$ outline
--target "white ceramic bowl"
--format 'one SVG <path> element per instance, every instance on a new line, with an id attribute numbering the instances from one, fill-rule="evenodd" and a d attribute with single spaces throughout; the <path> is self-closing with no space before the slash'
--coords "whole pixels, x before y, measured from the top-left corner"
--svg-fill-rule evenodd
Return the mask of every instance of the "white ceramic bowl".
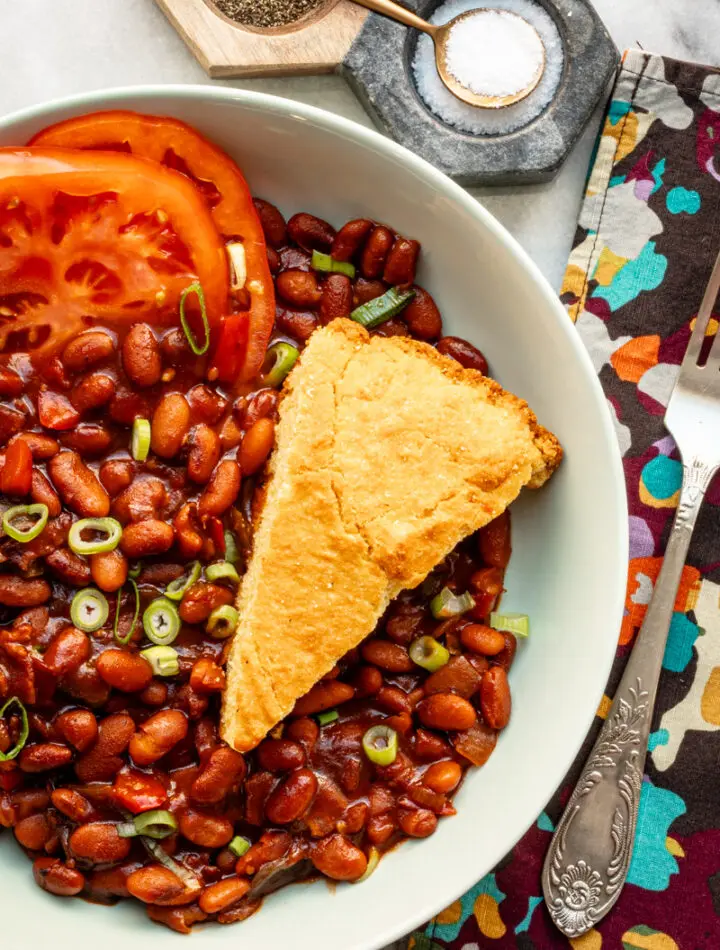
<path id="1" fill-rule="evenodd" d="M 443 312 L 446 332 L 467 337 L 485 351 L 495 376 L 509 389 L 527 399 L 544 425 L 558 434 L 567 459 L 546 489 L 525 495 L 513 509 L 513 554 L 504 606 L 531 614 L 532 638 L 521 647 L 512 674 L 513 718 L 486 767 L 470 772 L 457 797 L 458 816 L 443 821 L 430 839 L 406 843 L 384 859 L 367 883 L 329 888 L 324 882 L 290 887 L 270 897 L 258 914 L 233 928 L 208 927 L 190 938 L 196 950 L 236 946 L 251 950 L 374 950 L 410 931 L 458 897 L 499 861 L 536 818 L 564 776 L 585 736 L 605 684 L 616 642 L 625 590 L 627 523 L 624 484 L 612 423 L 589 359 L 556 295 L 518 245 L 474 199 L 429 165 L 382 136 L 322 111 L 278 98 L 221 88 L 163 86 L 96 93 L 25 111 L 0 121 L 0 145 L 21 144 L 45 125 L 76 114 L 105 108 L 126 108 L 174 116 L 189 122 L 227 150 L 241 165 L 255 193 L 274 202 L 288 215 L 304 209 L 339 225 L 351 217 L 374 217 L 423 242 L 421 282 L 433 293 Z M 0 942 L 5 946 L 128 950 L 135 942 L 158 950 L 177 946 L 177 935 L 149 923 L 141 909 L 128 902 L 112 909 L 51 897 L 33 884 L 29 863 L 6 832 L 0 838 Z"/>

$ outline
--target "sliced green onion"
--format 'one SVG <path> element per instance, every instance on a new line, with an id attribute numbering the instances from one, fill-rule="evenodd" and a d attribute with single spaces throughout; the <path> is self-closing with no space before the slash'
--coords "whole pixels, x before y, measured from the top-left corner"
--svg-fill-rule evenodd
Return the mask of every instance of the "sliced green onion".
<path id="1" fill-rule="evenodd" d="M 119 822 L 115 826 L 118 836 L 124 838 L 129 838 L 137 836 L 138 834 L 134 821 Z"/>
<path id="2" fill-rule="evenodd" d="M 362 739 L 363 748 L 368 759 L 375 764 L 383 766 L 389 765 L 395 760 L 398 750 L 398 739 L 397 732 L 389 727 L 381 724 L 372 727 L 365 732 Z"/>
<path id="3" fill-rule="evenodd" d="M 201 572 L 201 566 L 200 562 L 196 560 L 189 565 L 185 574 L 169 583 L 164 592 L 164 596 L 174 601 L 180 601 L 187 590 L 199 579 Z"/>
<path id="4" fill-rule="evenodd" d="M 142 561 L 136 561 L 129 566 L 128 577 L 132 579 L 137 579 L 142 571 Z"/>
<path id="5" fill-rule="evenodd" d="M 335 709 L 319 713 L 316 718 L 320 726 L 323 726 L 331 723 L 339 719 L 339 712 Z"/>
<path id="6" fill-rule="evenodd" d="M 448 663 L 450 655 L 446 647 L 434 638 L 430 636 L 423 636 L 414 640 L 410 646 L 409 651 L 410 656 L 414 663 L 430 672 L 434 672 Z"/>
<path id="7" fill-rule="evenodd" d="M 393 286 L 386 293 L 355 308 L 350 314 L 350 318 L 359 323 L 367 329 L 373 329 L 395 316 L 405 308 L 415 295 L 415 290 L 399 290 Z"/>
<path id="8" fill-rule="evenodd" d="M 226 251 L 229 259 L 230 271 L 230 285 L 231 291 L 238 291 L 244 288 L 247 278 L 247 273 L 246 256 L 243 244 L 239 242 L 233 242 L 226 245 Z"/>
<path id="9" fill-rule="evenodd" d="M 137 815 L 134 819 L 134 824 L 138 834 L 158 840 L 168 837 L 178 830 L 178 822 L 170 812 L 166 810 L 156 809 Z"/>
<path id="10" fill-rule="evenodd" d="M 239 616 L 237 610 L 233 607 L 229 605 L 224 605 L 213 610 L 208 619 L 206 626 L 206 632 L 217 639 L 224 639 L 233 635 L 238 622 Z"/>
<path id="11" fill-rule="evenodd" d="M 313 249 L 311 263 L 311 267 L 316 271 L 343 274 L 354 280 L 356 272 L 355 266 L 351 262 L 336 261 L 329 255 Z"/>
<path id="12" fill-rule="evenodd" d="M 71 603 L 70 616 L 75 627 L 85 632 L 93 632 L 101 628 L 107 620 L 109 612 L 109 608 L 107 600 L 101 592 L 94 588 L 88 588 L 76 593 Z"/>
<path id="13" fill-rule="evenodd" d="M 210 564 L 205 571 L 205 575 L 208 581 L 213 582 L 220 580 L 228 580 L 234 583 L 240 583 L 240 577 L 234 565 L 227 561 Z"/>
<path id="14" fill-rule="evenodd" d="M 210 332 L 206 309 L 204 294 L 201 284 L 196 281 L 182 291 L 179 302 L 181 325 L 191 349 L 195 355 L 202 355 L 207 352 L 210 344 Z M 185 313 L 186 299 L 191 293 L 196 295 L 200 306 L 204 335 L 204 341 L 200 344 L 196 341 Z"/>
<path id="15" fill-rule="evenodd" d="M 172 643 L 176 638 L 180 630 L 181 623 L 177 608 L 171 601 L 164 597 L 160 597 L 153 600 L 145 610 L 143 616 L 143 627 L 148 638 L 157 645 L 165 646 Z"/>
<path id="16" fill-rule="evenodd" d="M 23 543 L 30 542 L 40 534 L 48 522 L 49 508 L 44 504 L 32 504 L 30 505 L 17 505 L 7 509 L 2 518 L 2 526 L 5 534 L 14 540 Z M 34 517 L 38 519 L 28 528 L 22 529 L 12 523 L 17 519 L 29 519 Z"/>
<path id="17" fill-rule="evenodd" d="M 225 554 L 225 559 L 230 562 L 236 563 L 242 560 L 242 556 L 234 535 L 230 530 L 224 530 Z"/>
<path id="18" fill-rule="evenodd" d="M 530 633 L 529 617 L 527 614 L 507 612 L 509 613 L 490 612 L 490 626 L 497 630 L 509 632 L 518 637 L 524 638 L 528 637 Z"/>
<path id="19" fill-rule="evenodd" d="M 131 454 L 134 460 L 142 462 L 146 460 L 149 453 L 151 441 L 151 425 L 149 420 L 144 418 L 136 418 L 133 423 L 131 439 Z"/>
<path id="20" fill-rule="evenodd" d="M 0 751 L 0 763 L 14 759 L 21 751 L 25 745 L 29 735 L 29 726 L 27 710 L 19 698 L 14 696 L 9 699 L 0 709 L 0 719 L 1 721 L 12 705 L 17 706 L 20 714 L 22 724 L 20 734 L 15 744 L 11 749 L 4 753 Z"/>
<path id="21" fill-rule="evenodd" d="M 261 380 L 264 385 L 279 389 L 294 365 L 299 355 L 299 351 L 289 343 L 280 342 L 273 345 L 268 349 L 263 366 Z"/>
<path id="22" fill-rule="evenodd" d="M 228 846 L 229 850 L 238 858 L 243 856 L 251 848 L 251 843 L 248 838 L 241 836 L 235 836 L 230 842 Z"/>
<path id="23" fill-rule="evenodd" d="M 366 870 L 360 878 L 353 882 L 355 884 L 360 883 L 366 880 L 370 877 L 377 867 L 381 856 L 379 849 L 373 846 L 370 846 L 367 857 L 367 865 Z"/>
<path id="24" fill-rule="evenodd" d="M 68 534 L 68 545 L 76 554 L 87 555 L 109 552 L 116 548 L 122 536 L 122 526 L 116 519 L 109 517 L 101 518 L 86 518 L 78 520 L 72 525 Z M 106 537 L 95 541 L 85 541 L 81 535 L 85 531 L 105 532 Z"/>
<path id="25" fill-rule="evenodd" d="M 167 677 L 179 675 L 179 660 L 177 651 L 173 647 L 157 645 L 140 651 L 140 655 L 144 657 L 151 666 L 154 675 Z"/>
<path id="26" fill-rule="evenodd" d="M 135 598 L 135 609 L 129 632 L 122 638 L 119 633 L 119 626 L 121 603 L 124 591 L 124 587 L 118 590 L 114 625 L 113 630 L 114 639 L 119 643 L 123 645 L 127 645 L 132 637 L 137 623 L 140 609 L 140 598 L 138 586 L 133 577 L 127 578 L 133 589 Z"/>
<path id="27" fill-rule="evenodd" d="M 468 592 L 458 595 L 445 586 L 440 593 L 431 600 L 430 605 L 430 609 L 432 614 L 435 619 L 446 619 L 452 617 L 460 616 L 475 606 L 474 597 Z"/>
<path id="28" fill-rule="evenodd" d="M 152 857 L 170 871 L 183 883 L 185 887 L 194 890 L 199 890 L 202 886 L 198 878 L 187 868 L 170 857 L 159 842 L 147 836 L 143 835 L 140 839 L 144 847 Z"/>

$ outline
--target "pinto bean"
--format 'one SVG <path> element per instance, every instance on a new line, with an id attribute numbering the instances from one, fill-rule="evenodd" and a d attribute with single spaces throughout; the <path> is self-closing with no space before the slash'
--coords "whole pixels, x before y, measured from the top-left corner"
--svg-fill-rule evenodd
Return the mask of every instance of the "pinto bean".
<path id="1" fill-rule="evenodd" d="M 307 694 L 296 701 L 292 716 L 309 716 L 334 707 L 354 697 L 354 687 L 333 679 L 332 681 L 322 681 L 311 688 Z"/>
<path id="2" fill-rule="evenodd" d="M 301 818 L 310 807 L 318 789 L 318 782 L 316 776 L 309 768 L 299 768 L 290 773 L 285 779 L 270 795 L 266 803 L 265 812 L 268 820 L 274 824 L 288 824 Z"/>
<path id="3" fill-rule="evenodd" d="M 186 398 L 180 393 L 168 393 L 163 396 L 157 406 L 153 415 L 151 445 L 153 452 L 162 458 L 169 459 L 173 458 L 179 453 L 190 427 L 190 406 Z"/>
<path id="4" fill-rule="evenodd" d="M 352 676 L 357 698 L 361 698 L 377 694 L 382 687 L 384 682 L 382 674 L 377 667 L 369 665 L 360 665 Z"/>
<path id="5" fill-rule="evenodd" d="M 276 206 L 260 198 L 254 198 L 253 203 L 257 212 L 265 238 L 271 248 L 278 248 L 285 244 L 287 239 L 287 226 L 283 216 Z"/>
<path id="6" fill-rule="evenodd" d="M 98 724 L 95 716 L 91 711 L 83 709 L 74 709 L 62 713 L 55 719 L 55 726 L 60 735 L 79 752 L 83 753 L 94 744 L 98 736 Z"/>
<path id="7" fill-rule="evenodd" d="M 73 372 L 82 372 L 89 367 L 107 359 L 113 354 L 115 347 L 112 337 L 103 330 L 89 330 L 79 334 L 67 344 L 62 354 L 62 360 L 66 368 Z"/>
<path id="8" fill-rule="evenodd" d="M 204 384 L 198 384 L 189 391 L 187 397 L 194 419 L 213 425 L 219 422 L 228 407 L 228 399 Z"/>
<path id="9" fill-rule="evenodd" d="M 370 280 L 360 277 L 355 280 L 354 289 L 353 302 L 355 306 L 363 304 L 383 295 L 388 290 L 387 286 L 380 280 Z"/>
<path id="10" fill-rule="evenodd" d="M 51 800 L 54 807 L 72 821 L 81 824 L 97 818 L 97 812 L 86 798 L 77 791 L 68 788 L 54 789 L 51 795 Z"/>
<path id="11" fill-rule="evenodd" d="M 39 887 L 57 896 L 74 896 L 80 893 L 85 885 L 85 878 L 79 871 L 64 864 L 58 858 L 48 857 L 40 857 L 33 863 L 33 876 Z"/>
<path id="12" fill-rule="evenodd" d="M 102 372 L 92 372 L 78 381 L 70 394 L 70 401 L 77 410 L 82 413 L 94 410 L 109 403 L 115 394 L 116 386 L 113 378 Z"/>
<path id="13" fill-rule="evenodd" d="M 328 251 L 332 245 L 336 233 L 334 228 L 326 221 L 308 213 L 299 213 L 292 216 L 288 222 L 288 233 L 291 239 L 302 248 L 307 251 L 317 250 L 322 251 Z"/>
<path id="14" fill-rule="evenodd" d="M 288 771 L 303 767 L 306 761 L 306 754 L 302 745 L 290 739 L 281 738 L 279 739 L 267 739 L 262 742 L 257 750 L 258 761 L 262 768 L 272 772 Z"/>
<path id="15" fill-rule="evenodd" d="M 137 869 L 128 876 L 126 884 L 129 894 L 144 903 L 162 906 L 174 904 L 186 896 L 188 903 L 195 899 L 196 893 L 187 891 L 185 884 L 169 869 L 160 864 L 152 864 Z"/>
<path id="16" fill-rule="evenodd" d="M 365 642 L 361 648 L 362 657 L 366 662 L 389 672 L 398 673 L 406 673 L 415 670 L 415 665 L 411 659 L 406 648 L 395 643 L 376 639 L 372 639 Z"/>
<path id="17" fill-rule="evenodd" d="M 130 851 L 131 843 L 129 839 L 120 837 L 118 833 L 116 824 L 111 822 L 91 822 L 77 828 L 70 836 L 68 844 L 70 850 L 77 857 L 95 864 L 115 863 L 127 857 Z"/>
<path id="18" fill-rule="evenodd" d="M 103 680 L 109 685 L 123 692 L 138 692 L 142 690 L 149 684 L 153 675 L 152 668 L 145 658 L 138 654 L 132 653 L 119 649 L 106 649 L 96 660 L 96 669 Z"/>
<path id="19" fill-rule="evenodd" d="M 483 676 L 480 693 L 480 702 L 483 718 L 488 726 L 493 729 L 503 729 L 509 722 L 511 711 L 511 696 L 506 672 L 502 667 L 497 665 L 491 667 Z"/>
<path id="20" fill-rule="evenodd" d="M 25 385 L 23 380 L 20 375 L 8 367 L 0 367 L 0 396 L 10 398 L 19 396 L 23 392 Z"/>
<path id="21" fill-rule="evenodd" d="M 367 867 L 367 859 L 363 851 L 357 847 L 344 835 L 335 833 L 313 844 L 310 854 L 310 858 L 314 866 L 323 874 L 331 879 L 345 881 L 357 880 L 365 871 Z"/>
<path id="22" fill-rule="evenodd" d="M 463 645 L 474 652 L 486 656 L 495 656 L 505 647 L 505 641 L 501 632 L 483 624 L 471 624 L 464 627 L 460 632 L 460 639 Z"/>
<path id="23" fill-rule="evenodd" d="M 62 504 L 57 494 L 48 479 L 40 469 L 33 468 L 32 472 L 30 494 L 33 502 L 46 505 L 48 509 L 49 517 L 54 518 L 58 516 L 62 510 Z"/>
<path id="24" fill-rule="evenodd" d="M 107 451 L 112 442 L 112 437 L 107 428 L 99 424 L 85 423 L 78 425 L 75 429 L 63 436 L 62 441 L 65 447 L 75 450 L 85 457 L 102 455 Z"/>
<path id="25" fill-rule="evenodd" d="M 350 261 L 360 249 L 374 225 L 373 221 L 366 219 L 355 219 L 346 223 L 337 233 L 332 243 L 331 255 L 336 261 Z"/>
<path id="26" fill-rule="evenodd" d="M 505 511 L 478 532 L 478 547 L 484 562 L 487 566 L 504 570 L 507 566 L 511 555 L 510 522 L 509 512 Z"/>
<path id="27" fill-rule="evenodd" d="M 398 236 L 395 240 L 386 261 L 382 280 L 391 285 L 414 284 L 418 254 L 420 250 L 420 245 L 417 241 L 408 239 Z"/>
<path id="28" fill-rule="evenodd" d="M 278 295 L 291 306 L 299 308 L 315 308 L 320 302 L 322 295 L 315 272 L 292 269 L 280 272 L 276 280 L 276 287 Z"/>
<path id="29" fill-rule="evenodd" d="M 273 448 L 275 435 L 275 424 L 272 419 L 263 418 L 255 422 L 250 429 L 246 432 L 237 454 L 237 459 L 243 475 L 251 475 L 256 473 L 264 464 Z"/>
<path id="30" fill-rule="evenodd" d="M 422 777 L 423 784 L 438 794 L 447 794 L 455 789 L 459 783 L 462 776 L 462 770 L 459 764 L 451 760 L 450 761 L 438 762 L 429 766 Z"/>
<path id="31" fill-rule="evenodd" d="M 123 385 L 120 385 L 110 403 L 109 408 L 109 413 L 112 420 L 124 426 L 131 426 L 136 418 L 150 418 L 152 414 L 152 401 L 148 396 L 133 390 Z"/>
<path id="32" fill-rule="evenodd" d="M 234 599 L 232 592 L 225 588 L 218 585 L 201 581 L 195 583 L 186 591 L 180 604 L 179 613 L 182 620 L 189 624 L 199 624 L 206 621 L 214 609 L 220 606 L 231 604 Z"/>
<path id="33" fill-rule="evenodd" d="M 118 495 L 131 484 L 134 474 L 134 463 L 126 459 L 110 459 L 102 464 L 99 470 L 99 477 L 100 481 L 110 496 L 114 497 Z"/>
<path id="34" fill-rule="evenodd" d="M 202 805 L 213 805 L 218 804 L 225 799 L 230 792 L 242 782 L 246 771 L 245 761 L 242 755 L 224 744 L 214 749 L 210 754 L 201 771 L 193 783 L 190 794 L 193 800 Z"/>
<path id="35" fill-rule="evenodd" d="M 65 744 L 48 742 L 25 746 L 19 756 L 18 763 L 21 770 L 28 773 L 36 773 L 48 771 L 67 765 L 72 759 L 72 752 Z"/>
<path id="36" fill-rule="evenodd" d="M 31 452 L 34 461 L 43 461 L 49 459 L 58 452 L 60 447 L 58 441 L 50 436 L 42 433 L 32 432 L 22 432 L 14 437 L 12 441 L 19 440 L 26 442 Z"/>
<path id="37" fill-rule="evenodd" d="M 86 560 L 66 547 L 62 547 L 52 552 L 46 556 L 46 563 L 57 576 L 66 583 L 72 586 L 83 587 L 88 585 L 91 575 L 89 566 Z"/>
<path id="38" fill-rule="evenodd" d="M 349 316 L 353 306 L 353 293 L 351 279 L 345 275 L 330 273 L 322 285 L 322 297 L 320 301 L 319 313 L 321 324 L 326 325 L 336 318 L 345 318 Z"/>
<path id="39" fill-rule="evenodd" d="M 224 879 L 206 887 L 199 900 L 200 907 L 205 913 L 212 914 L 221 912 L 236 904 L 250 890 L 250 883 L 246 878 L 232 877 Z"/>
<path id="40" fill-rule="evenodd" d="M 303 342 L 307 341 L 319 325 L 317 316 L 309 310 L 297 309 L 292 309 L 276 305 L 276 326 L 282 332 L 291 336 L 296 340 Z"/>
<path id="41" fill-rule="evenodd" d="M 140 388 L 148 388 L 159 382 L 162 375 L 162 358 L 159 344 L 150 326 L 143 323 L 139 323 L 132 326 L 125 339 L 122 346 L 122 357 L 123 367 L 127 376 L 134 385 Z"/>
<path id="42" fill-rule="evenodd" d="M 43 658 L 45 663 L 53 672 L 58 677 L 78 668 L 89 658 L 91 651 L 91 644 L 87 635 L 73 626 L 67 626 L 54 637 L 44 654 Z"/>
<path id="43" fill-rule="evenodd" d="M 180 509 L 173 522 L 178 548 L 184 559 L 193 559 L 200 553 L 204 544 L 204 538 L 200 531 L 200 527 L 195 503 L 187 503 Z"/>
<path id="44" fill-rule="evenodd" d="M 427 837 L 433 833 L 437 827 L 438 819 L 436 815 L 431 811 L 425 808 L 409 809 L 402 808 L 398 810 L 398 823 L 402 831 L 410 837 L 421 838 Z"/>
<path id="45" fill-rule="evenodd" d="M 271 829 L 263 833 L 257 842 L 253 844 L 243 856 L 238 859 L 235 869 L 238 875 L 253 875 L 266 863 L 277 860 L 285 855 L 289 850 L 293 840 L 290 834 L 285 831 Z"/>
<path id="46" fill-rule="evenodd" d="M 442 330 L 442 318 L 433 297 L 421 287 L 414 286 L 415 296 L 403 310 L 402 317 L 413 335 L 423 340 L 433 340 L 441 336 Z"/>
<path id="47" fill-rule="evenodd" d="M 130 559 L 136 559 L 164 553 L 171 547 L 174 539 L 173 526 L 159 520 L 152 519 L 129 525 L 125 529 L 120 544 L 123 554 Z"/>
<path id="48" fill-rule="evenodd" d="M 443 336 L 436 345 L 437 350 L 444 355 L 454 359 L 466 368 L 475 369 L 484 375 L 488 375 L 488 363 L 482 352 L 467 341 L 461 338 L 452 336 Z"/>
<path id="49" fill-rule="evenodd" d="M 50 586 L 44 579 L 26 579 L 18 576 L 8 575 L 0 575 L 0 604 L 11 607 L 32 607 L 41 605 L 49 600 L 52 592 Z"/>
<path id="50" fill-rule="evenodd" d="M 107 493 L 92 470 L 86 466 L 79 455 L 73 451 L 63 451 L 51 458 L 48 464 L 49 475 L 64 504 L 80 517 L 104 517 L 108 515 L 110 507 L 110 501 Z"/>
<path id="51" fill-rule="evenodd" d="M 231 460 L 223 460 L 216 467 L 205 490 L 199 500 L 198 505 L 198 510 L 201 515 L 211 515 L 220 516 L 233 505 L 240 491 L 241 479 L 241 473 L 239 464 Z"/>
<path id="52" fill-rule="evenodd" d="M 168 492 L 166 486 L 160 479 L 153 476 L 142 476 L 134 479 L 130 485 L 117 497 L 112 506 L 112 515 L 124 525 L 130 522 L 141 522 L 150 519 L 157 519 L 160 512 L 168 503 Z"/>
<path id="53" fill-rule="evenodd" d="M 320 730 L 316 721 L 306 716 L 304 716 L 288 723 L 284 732 L 284 736 L 297 742 L 302 746 L 308 756 L 311 753 L 319 737 Z"/>
<path id="54" fill-rule="evenodd" d="M 219 848 L 224 846 L 232 839 L 234 831 L 232 822 L 225 818 L 219 816 L 202 813 L 193 809 L 187 809 L 181 816 L 179 821 L 180 831 L 184 837 L 192 843 L 204 848 Z"/>
<path id="55" fill-rule="evenodd" d="M 129 751 L 135 763 L 142 767 L 150 765 L 158 760 L 186 737 L 188 730 L 188 721 L 186 716 L 182 711 L 175 709 L 165 709 L 156 713 L 144 722 L 133 736 L 129 744 Z"/>
<path id="56" fill-rule="evenodd" d="M 216 432 L 203 422 L 191 429 L 189 440 L 190 449 L 188 457 L 187 472 L 189 479 L 198 484 L 203 484 L 208 481 L 220 458 L 220 441 Z"/>
<path id="57" fill-rule="evenodd" d="M 468 729 L 476 722 L 477 716 L 475 710 L 468 700 L 450 693 L 436 693 L 419 703 L 417 712 L 422 723 L 427 727 L 444 730 L 461 731 Z"/>
<path id="58" fill-rule="evenodd" d="M 266 389 L 257 393 L 246 405 L 240 415 L 239 420 L 247 431 L 260 419 L 265 418 L 270 418 L 275 416 L 279 399 L 278 391 Z"/>
<path id="59" fill-rule="evenodd" d="M 385 263 L 393 243 L 393 234 L 388 228 L 380 225 L 374 227 L 367 240 L 361 256 L 360 268 L 363 276 L 368 279 L 377 279 L 383 274 Z"/>
<path id="60" fill-rule="evenodd" d="M 90 568 L 93 581 L 102 591 L 111 592 L 119 590 L 126 581 L 128 573 L 128 561 L 118 549 L 108 552 L 99 553 L 90 556 Z"/>

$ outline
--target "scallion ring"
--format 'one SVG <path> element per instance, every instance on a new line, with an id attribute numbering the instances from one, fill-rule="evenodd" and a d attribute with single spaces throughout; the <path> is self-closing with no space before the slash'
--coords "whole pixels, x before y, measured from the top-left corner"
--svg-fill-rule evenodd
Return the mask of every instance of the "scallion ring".
<path id="1" fill-rule="evenodd" d="M 70 617 L 75 627 L 84 632 L 91 633 L 101 628 L 107 620 L 109 613 L 108 601 L 100 591 L 94 588 L 87 588 L 76 593 L 71 603 L 70 610 Z"/>
<path id="2" fill-rule="evenodd" d="M 475 606 L 475 601 L 471 594 L 467 592 L 459 596 L 449 588 L 445 586 L 439 594 L 434 597 L 430 603 L 430 609 L 432 614 L 435 619 L 446 619 L 462 615 Z"/>
<path id="3" fill-rule="evenodd" d="M 227 580 L 236 583 L 240 583 L 240 577 L 234 565 L 228 561 L 224 561 L 211 564 L 205 569 L 205 575 L 208 581 L 213 582 L 220 580 Z"/>
<path id="4" fill-rule="evenodd" d="M 143 616 L 143 627 L 147 636 L 153 643 L 163 646 L 170 644 L 175 640 L 180 630 L 180 618 L 177 609 L 173 603 L 165 597 L 160 597 L 153 600 L 145 610 Z"/>
<path id="5" fill-rule="evenodd" d="M 263 366 L 261 380 L 263 385 L 279 389 L 297 360 L 300 352 L 293 346 L 286 342 L 279 342 L 274 344 L 268 349 Z"/>
<path id="6" fill-rule="evenodd" d="M 114 639 L 121 645 L 126 645 L 132 637 L 137 623 L 140 609 L 140 598 L 138 586 L 134 578 L 129 576 L 128 580 L 132 587 L 134 592 L 135 602 L 135 608 L 133 618 L 128 632 L 124 637 L 120 635 L 119 631 L 120 611 L 124 587 L 118 590 L 114 625 L 113 630 Z"/>
<path id="7" fill-rule="evenodd" d="M 134 460 L 142 462 L 146 460 L 150 451 L 151 439 L 151 424 L 149 420 L 145 418 L 137 418 L 133 421 L 131 440 L 131 455 Z"/>
<path id="8" fill-rule="evenodd" d="M 421 636 L 413 641 L 409 649 L 410 658 L 419 666 L 430 672 L 434 672 L 449 663 L 450 654 L 446 647 L 434 638 L 430 636 Z"/>
<path id="9" fill-rule="evenodd" d="M 370 761 L 377 765 L 386 766 L 394 762 L 398 751 L 398 737 L 396 731 L 386 725 L 379 724 L 368 729 L 363 736 L 362 743 L 365 754 Z"/>
<path id="10" fill-rule="evenodd" d="M 48 522 L 49 508 L 44 504 L 32 504 L 30 505 L 17 505 L 10 508 L 5 512 L 2 518 L 2 526 L 5 534 L 17 542 L 24 543 L 30 542 L 40 534 Z M 27 520 L 37 518 L 28 528 L 22 528 L 13 523 L 17 520 Z"/>
<path id="11" fill-rule="evenodd" d="M 116 519 L 109 517 L 101 518 L 86 518 L 76 521 L 71 527 L 68 534 L 68 545 L 74 553 L 81 555 L 89 555 L 113 551 L 117 547 L 122 535 L 122 526 Z M 106 535 L 103 539 L 91 541 L 86 541 L 82 536 L 85 531 L 101 532 Z"/>
<path id="12" fill-rule="evenodd" d="M 201 566 L 200 562 L 196 560 L 189 565 L 186 573 L 172 581 L 168 584 L 164 592 L 164 596 L 174 601 L 180 601 L 185 593 L 199 578 L 201 574 Z"/>
<path id="13" fill-rule="evenodd" d="M 182 291 L 179 302 L 181 325 L 191 349 L 195 355 L 202 355 L 206 353 L 210 344 L 210 332 L 203 289 L 200 283 L 196 281 Z M 195 293 L 199 302 L 204 335 L 203 343 L 199 344 L 194 336 L 185 312 L 187 297 Z"/>
<path id="14" fill-rule="evenodd" d="M 350 313 L 350 318 L 359 323 L 367 329 L 372 329 L 380 325 L 398 314 L 408 305 L 415 295 L 415 290 L 400 290 L 392 286 L 386 293 L 359 306 Z"/>
<path id="15" fill-rule="evenodd" d="M 239 619 L 238 611 L 233 607 L 229 605 L 223 605 L 213 610 L 208 619 L 206 626 L 206 632 L 216 639 L 225 639 L 233 635 Z"/>
<path id="16" fill-rule="evenodd" d="M 318 272 L 339 273 L 349 277 L 351 279 L 355 278 L 356 271 L 355 267 L 352 263 L 343 261 L 336 261 L 329 255 L 316 250 L 312 251 L 311 267 Z"/>
<path id="17" fill-rule="evenodd" d="M 142 571 L 142 561 L 137 561 L 132 563 L 129 567 L 128 572 L 128 577 L 132 579 L 137 579 L 140 575 Z"/>
<path id="18" fill-rule="evenodd" d="M 132 837 L 138 835 L 146 836 L 155 840 L 160 840 L 168 837 L 178 831 L 178 823 L 174 816 L 167 810 L 156 809 L 139 814 L 130 822 L 123 823 L 117 826 L 118 834 L 122 837 Z M 132 835 L 129 830 L 130 826 L 134 829 Z"/>
<path id="19" fill-rule="evenodd" d="M 228 845 L 228 848 L 232 854 L 239 858 L 243 856 L 251 848 L 251 843 L 248 838 L 241 836 L 235 836 Z"/>
<path id="20" fill-rule="evenodd" d="M 21 726 L 20 733 L 15 743 L 15 745 L 5 752 L 0 751 L 0 762 L 9 761 L 17 757 L 25 745 L 29 735 L 29 726 L 27 710 L 19 698 L 13 695 L 0 709 L 0 722 L 8 710 L 14 705 L 18 707 L 21 720 Z"/>
<path id="21" fill-rule="evenodd" d="M 179 657 L 177 652 L 173 647 L 157 645 L 140 651 L 140 655 L 149 663 L 152 668 L 154 675 L 166 677 L 179 675 Z"/>

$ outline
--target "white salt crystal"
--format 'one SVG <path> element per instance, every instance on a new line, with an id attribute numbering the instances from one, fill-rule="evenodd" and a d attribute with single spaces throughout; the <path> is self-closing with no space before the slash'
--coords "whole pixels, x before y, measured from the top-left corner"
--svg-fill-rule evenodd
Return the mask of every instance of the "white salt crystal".
<path id="1" fill-rule="evenodd" d="M 434 44 L 429 36 L 423 35 L 419 37 L 412 66 L 418 92 L 428 108 L 443 121 L 463 131 L 480 135 L 496 135 L 509 133 L 527 125 L 543 112 L 555 95 L 563 72 L 564 56 L 561 37 L 552 18 L 537 0 L 492 0 L 492 9 L 509 11 L 517 14 L 533 26 L 539 36 L 545 51 L 545 69 L 537 86 L 526 98 L 512 105 L 492 110 L 475 107 L 459 101 L 443 84 L 436 67 Z M 435 10 L 430 19 L 432 23 L 442 24 L 465 12 L 478 8 L 479 0 L 447 0 Z M 492 77 L 493 82 L 516 80 L 522 69 L 517 56 L 512 56 L 512 63 L 503 63 L 500 71 Z M 461 35 L 461 50 L 468 50 L 471 44 Z M 469 24 L 478 19 L 480 24 L 485 23 L 485 16 L 468 18 Z M 512 93 L 528 84 L 524 82 L 514 86 Z M 502 26 L 503 35 L 507 41 L 506 27 Z M 503 20 L 514 21 L 515 17 L 502 17 Z M 490 94 L 506 94 L 492 90 Z M 476 51 L 472 54 L 480 59 Z"/>
<path id="2" fill-rule="evenodd" d="M 446 64 L 449 72 L 464 86 L 476 94 L 501 97 L 517 93 L 527 88 L 535 79 L 543 67 L 544 47 L 538 33 L 526 20 L 505 11 L 485 9 L 460 21 L 449 31 L 446 47 Z"/>

